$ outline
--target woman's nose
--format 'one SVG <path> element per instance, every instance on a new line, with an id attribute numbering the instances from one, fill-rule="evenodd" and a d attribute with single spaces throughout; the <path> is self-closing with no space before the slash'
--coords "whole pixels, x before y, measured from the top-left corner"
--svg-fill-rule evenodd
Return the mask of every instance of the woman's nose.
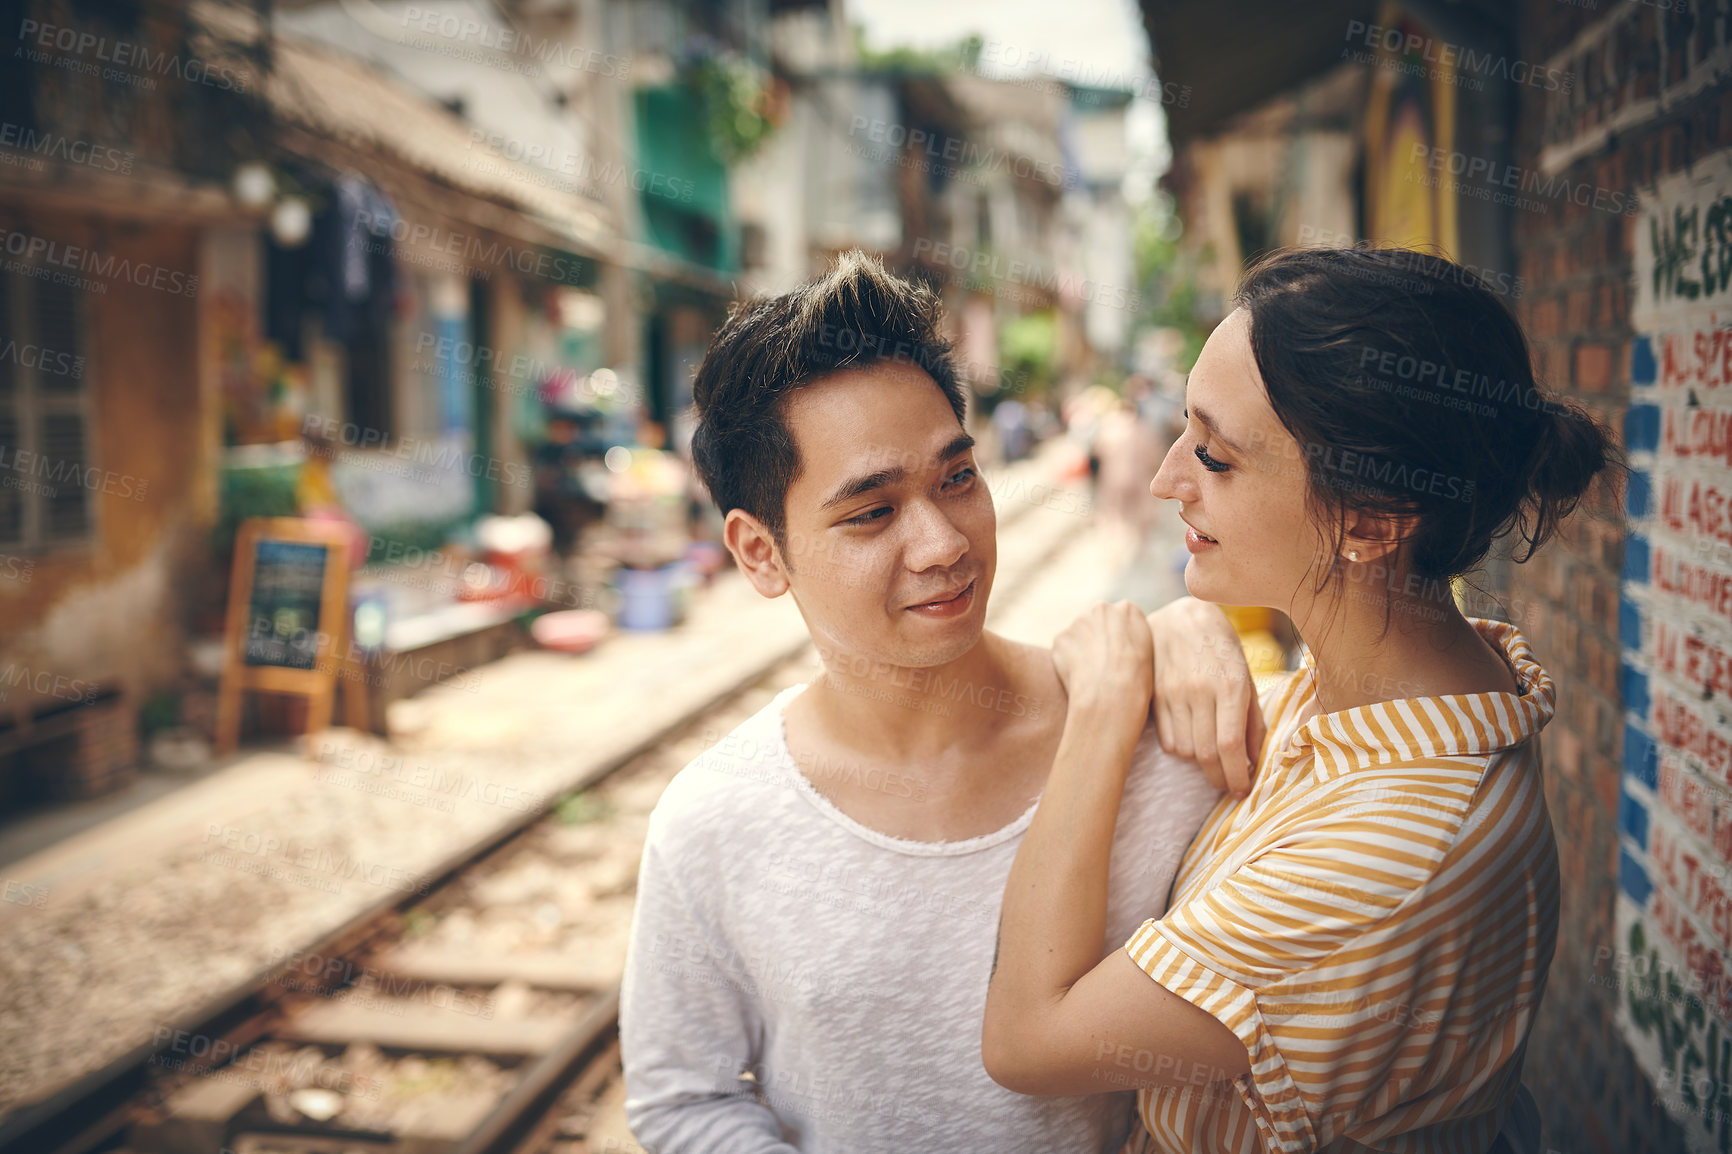
<path id="1" fill-rule="evenodd" d="M 1185 462 L 1186 455 L 1182 450 L 1183 437 L 1172 445 L 1149 486 L 1150 494 L 1158 499 L 1194 500 L 1197 495 L 1196 484 L 1186 475 Z"/>

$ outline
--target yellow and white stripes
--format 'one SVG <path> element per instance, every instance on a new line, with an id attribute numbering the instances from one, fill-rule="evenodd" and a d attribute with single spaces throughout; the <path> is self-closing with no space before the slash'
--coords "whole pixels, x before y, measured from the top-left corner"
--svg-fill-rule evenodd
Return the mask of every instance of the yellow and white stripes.
<path id="1" fill-rule="evenodd" d="M 1537 734 L 1554 712 L 1553 685 L 1517 630 L 1507 624 L 1475 620 L 1479 633 L 1508 657 L 1521 691 L 1390 701 L 1309 718 L 1316 678 L 1310 664 L 1271 689 L 1264 702 L 1270 736 L 1249 798 L 1223 798 L 1185 854 L 1168 915 L 1144 924 L 1126 946 L 1132 958 L 1161 985 L 1214 1015 L 1241 1037 L 1251 1057 L 1252 1074 L 1199 1091 L 1143 1091 L 1139 1105 L 1155 1151 L 1373 1151 L 1478 1154 L 1489 1149 L 1519 1084 L 1524 1049 L 1555 946 L 1558 911 L 1557 855 L 1542 788 Z"/>

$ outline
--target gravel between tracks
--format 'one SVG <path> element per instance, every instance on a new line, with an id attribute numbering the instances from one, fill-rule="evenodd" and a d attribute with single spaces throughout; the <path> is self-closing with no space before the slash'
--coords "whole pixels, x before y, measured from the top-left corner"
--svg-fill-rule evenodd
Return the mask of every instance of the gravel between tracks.
<path id="1" fill-rule="evenodd" d="M 613 639 L 584 659 L 533 651 L 517 654 L 422 693 L 393 714 L 393 743 L 339 729 L 320 742 L 320 762 L 254 755 L 304 774 L 251 805 L 237 805 L 169 843 L 126 832 L 126 818 L 73 840 L 93 865 L 71 881 L 31 872 L 33 858 L 7 868 L 8 878 L 47 886 L 41 907 L 0 905 L 0 1120 L 201 1014 L 219 993 L 245 985 L 384 902 L 405 900 L 432 881 L 430 874 L 460 849 L 480 842 L 570 789 L 590 767 L 608 764 L 799 650 L 805 631 L 789 599 L 763 602 L 731 573 L 699 603 L 685 627 L 666 634 Z M 999 598 L 1006 602 L 1056 546 L 1082 530 L 1087 504 L 1041 497 L 1012 521 L 1001 498 Z M 62 846 L 54 867 L 65 873 L 68 848 Z"/>

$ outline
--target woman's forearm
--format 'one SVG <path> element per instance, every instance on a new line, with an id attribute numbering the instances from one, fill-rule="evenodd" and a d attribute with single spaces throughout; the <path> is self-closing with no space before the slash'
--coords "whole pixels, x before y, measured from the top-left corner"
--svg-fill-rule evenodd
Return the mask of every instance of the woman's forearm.
<path id="1" fill-rule="evenodd" d="M 1040 1095 L 1099 1092 L 1104 1058 L 1129 1043 L 1176 1057 L 1197 1052 L 1232 1057 L 1239 1043 L 1216 1019 L 1153 982 L 1121 948 L 1102 959 L 1113 839 L 1130 761 L 1145 728 L 1153 686 L 1153 652 L 1148 623 L 1134 604 L 1096 605 L 1063 632 L 1054 644 L 1054 661 L 1068 692 L 1065 726 L 1043 796 L 1014 860 L 1001 911 L 999 950 L 987 996 L 981 1043 L 986 1073 L 1007 1090 Z"/>
<path id="2" fill-rule="evenodd" d="M 1017 1036 L 1037 1036 L 1041 1012 L 1057 1003 L 1071 986 L 1101 961 L 1112 842 L 1129 762 L 1141 730 L 1125 721 L 1123 709 L 1094 708 L 1073 701 L 1041 802 L 1014 860 L 1001 911 L 998 951 L 986 1006 L 986 1046 L 991 1049 L 994 1039 L 1015 1047 Z"/>

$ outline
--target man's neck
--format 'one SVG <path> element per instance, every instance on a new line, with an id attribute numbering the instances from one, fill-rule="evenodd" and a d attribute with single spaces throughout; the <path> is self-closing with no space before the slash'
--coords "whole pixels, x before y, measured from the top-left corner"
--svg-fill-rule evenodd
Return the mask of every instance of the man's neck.
<path id="1" fill-rule="evenodd" d="M 849 660 L 845 655 L 831 654 L 824 673 L 813 682 L 809 715 L 825 734 L 850 746 L 872 750 L 889 761 L 930 764 L 941 762 L 958 750 L 982 749 L 1010 720 L 1063 711 L 1064 701 L 1030 675 L 1027 649 L 985 631 L 978 642 L 959 658 L 935 667 L 911 667 Z"/>
<path id="2" fill-rule="evenodd" d="M 850 818 L 883 834 L 923 842 L 952 842 L 992 833 L 1024 814 L 1045 784 L 1065 716 L 1064 692 L 1048 651 L 985 634 L 968 654 L 938 667 L 872 667 L 829 654 L 826 674 L 790 703 L 783 718 L 791 754 L 814 787 Z M 894 791 L 876 787 L 892 776 L 898 784 Z"/>

